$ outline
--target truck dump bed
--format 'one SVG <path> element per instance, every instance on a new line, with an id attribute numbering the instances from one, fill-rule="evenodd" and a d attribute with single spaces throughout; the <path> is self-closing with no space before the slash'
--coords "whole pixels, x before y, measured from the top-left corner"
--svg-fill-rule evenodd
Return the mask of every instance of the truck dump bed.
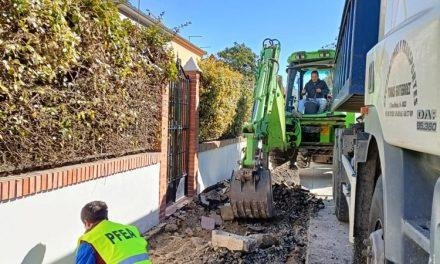
<path id="1" fill-rule="evenodd" d="M 364 105 L 364 89 L 365 74 L 366 54 L 378 41 L 380 6 L 380 0 L 346 0 L 342 17 L 336 50 L 334 82 L 333 94 L 334 100 L 332 106 L 332 111 L 338 111 L 359 112 L 360 107 Z"/>

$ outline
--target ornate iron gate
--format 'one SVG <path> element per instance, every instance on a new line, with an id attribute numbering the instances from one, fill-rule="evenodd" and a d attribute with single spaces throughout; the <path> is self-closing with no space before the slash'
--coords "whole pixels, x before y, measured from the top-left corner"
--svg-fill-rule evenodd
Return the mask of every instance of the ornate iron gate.
<path id="1" fill-rule="evenodd" d="M 169 126 L 168 149 L 167 191 L 166 198 L 167 204 L 173 203 L 180 198 L 186 195 L 188 164 L 189 124 L 189 101 L 190 97 L 189 90 L 190 88 L 189 79 L 185 74 L 180 64 L 178 64 L 179 74 L 178 80 L 171 82 L 169 86 Z"/>

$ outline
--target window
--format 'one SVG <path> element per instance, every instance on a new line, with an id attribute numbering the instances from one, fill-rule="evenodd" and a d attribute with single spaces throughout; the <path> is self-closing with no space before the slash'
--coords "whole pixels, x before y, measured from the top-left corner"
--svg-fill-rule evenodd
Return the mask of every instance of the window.
<path id="1" fill-rule="evenodd" d="M 319 79 L 325 81 L 330 91 L 332 91 L 333 87 L 333 71 L 330 69 L 318 69 Z M 306 83 L 311 80 L 311 72 L 315 70 L 314 69 L 310 69 L 303 73 L 303 88 Z"/>

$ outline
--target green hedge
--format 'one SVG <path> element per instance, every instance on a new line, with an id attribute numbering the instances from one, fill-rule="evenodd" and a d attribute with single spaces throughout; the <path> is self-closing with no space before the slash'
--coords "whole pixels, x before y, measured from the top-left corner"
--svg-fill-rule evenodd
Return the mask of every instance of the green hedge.
<path id="1" fill-rule="evenodd" d="M 0 134 L 0 172 L 23 170 L 31 168 L 59 165 L 98 156 L 119 155 L 139 150 L 159 151 L 160 145 L 161 95 L 163 86 L 177 74 L 171 54 L 165 47 L 169 39 L 158 27 L 141 28 L 126 20 L 121 20 L 117 8 L 111 0 L 45 0 L 41 1 L 21 0 L 0 0 L 1 9 L 0 15 Z"/>
<path id="2" fill-rule="evenodd" d="M 200 133 L 199 137 L 200 141 L 207 141 L 214 140 L 237 137 L 241 134 L 243 123 L 249 118 L 252 101 L 253 80 L 245 77 L 238 72 L 233 70 L 224 63 L 211 56 L 201 61 L 199 65 L 202 71 L 200 98 L 199 119 Z"/>

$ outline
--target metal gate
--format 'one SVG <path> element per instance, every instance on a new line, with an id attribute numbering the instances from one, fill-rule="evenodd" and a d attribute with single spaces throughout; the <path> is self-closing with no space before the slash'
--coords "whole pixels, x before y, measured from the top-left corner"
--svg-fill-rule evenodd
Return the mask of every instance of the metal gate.
<path id="1" fill-rule="evenodd" d="M 187 191 L 186 188 L 187 184 L 188 164 L 189 124 L 189 90 L 190 88 L 189 79 L 185 74 L 179 63 L 178 62 L 179 76 L 178 80 L 171 82 L 169 86 L 169 126 L 168 149 L 167 191 L 166 196 L 167 205 L 168 205 L 185 196 Z"/>

